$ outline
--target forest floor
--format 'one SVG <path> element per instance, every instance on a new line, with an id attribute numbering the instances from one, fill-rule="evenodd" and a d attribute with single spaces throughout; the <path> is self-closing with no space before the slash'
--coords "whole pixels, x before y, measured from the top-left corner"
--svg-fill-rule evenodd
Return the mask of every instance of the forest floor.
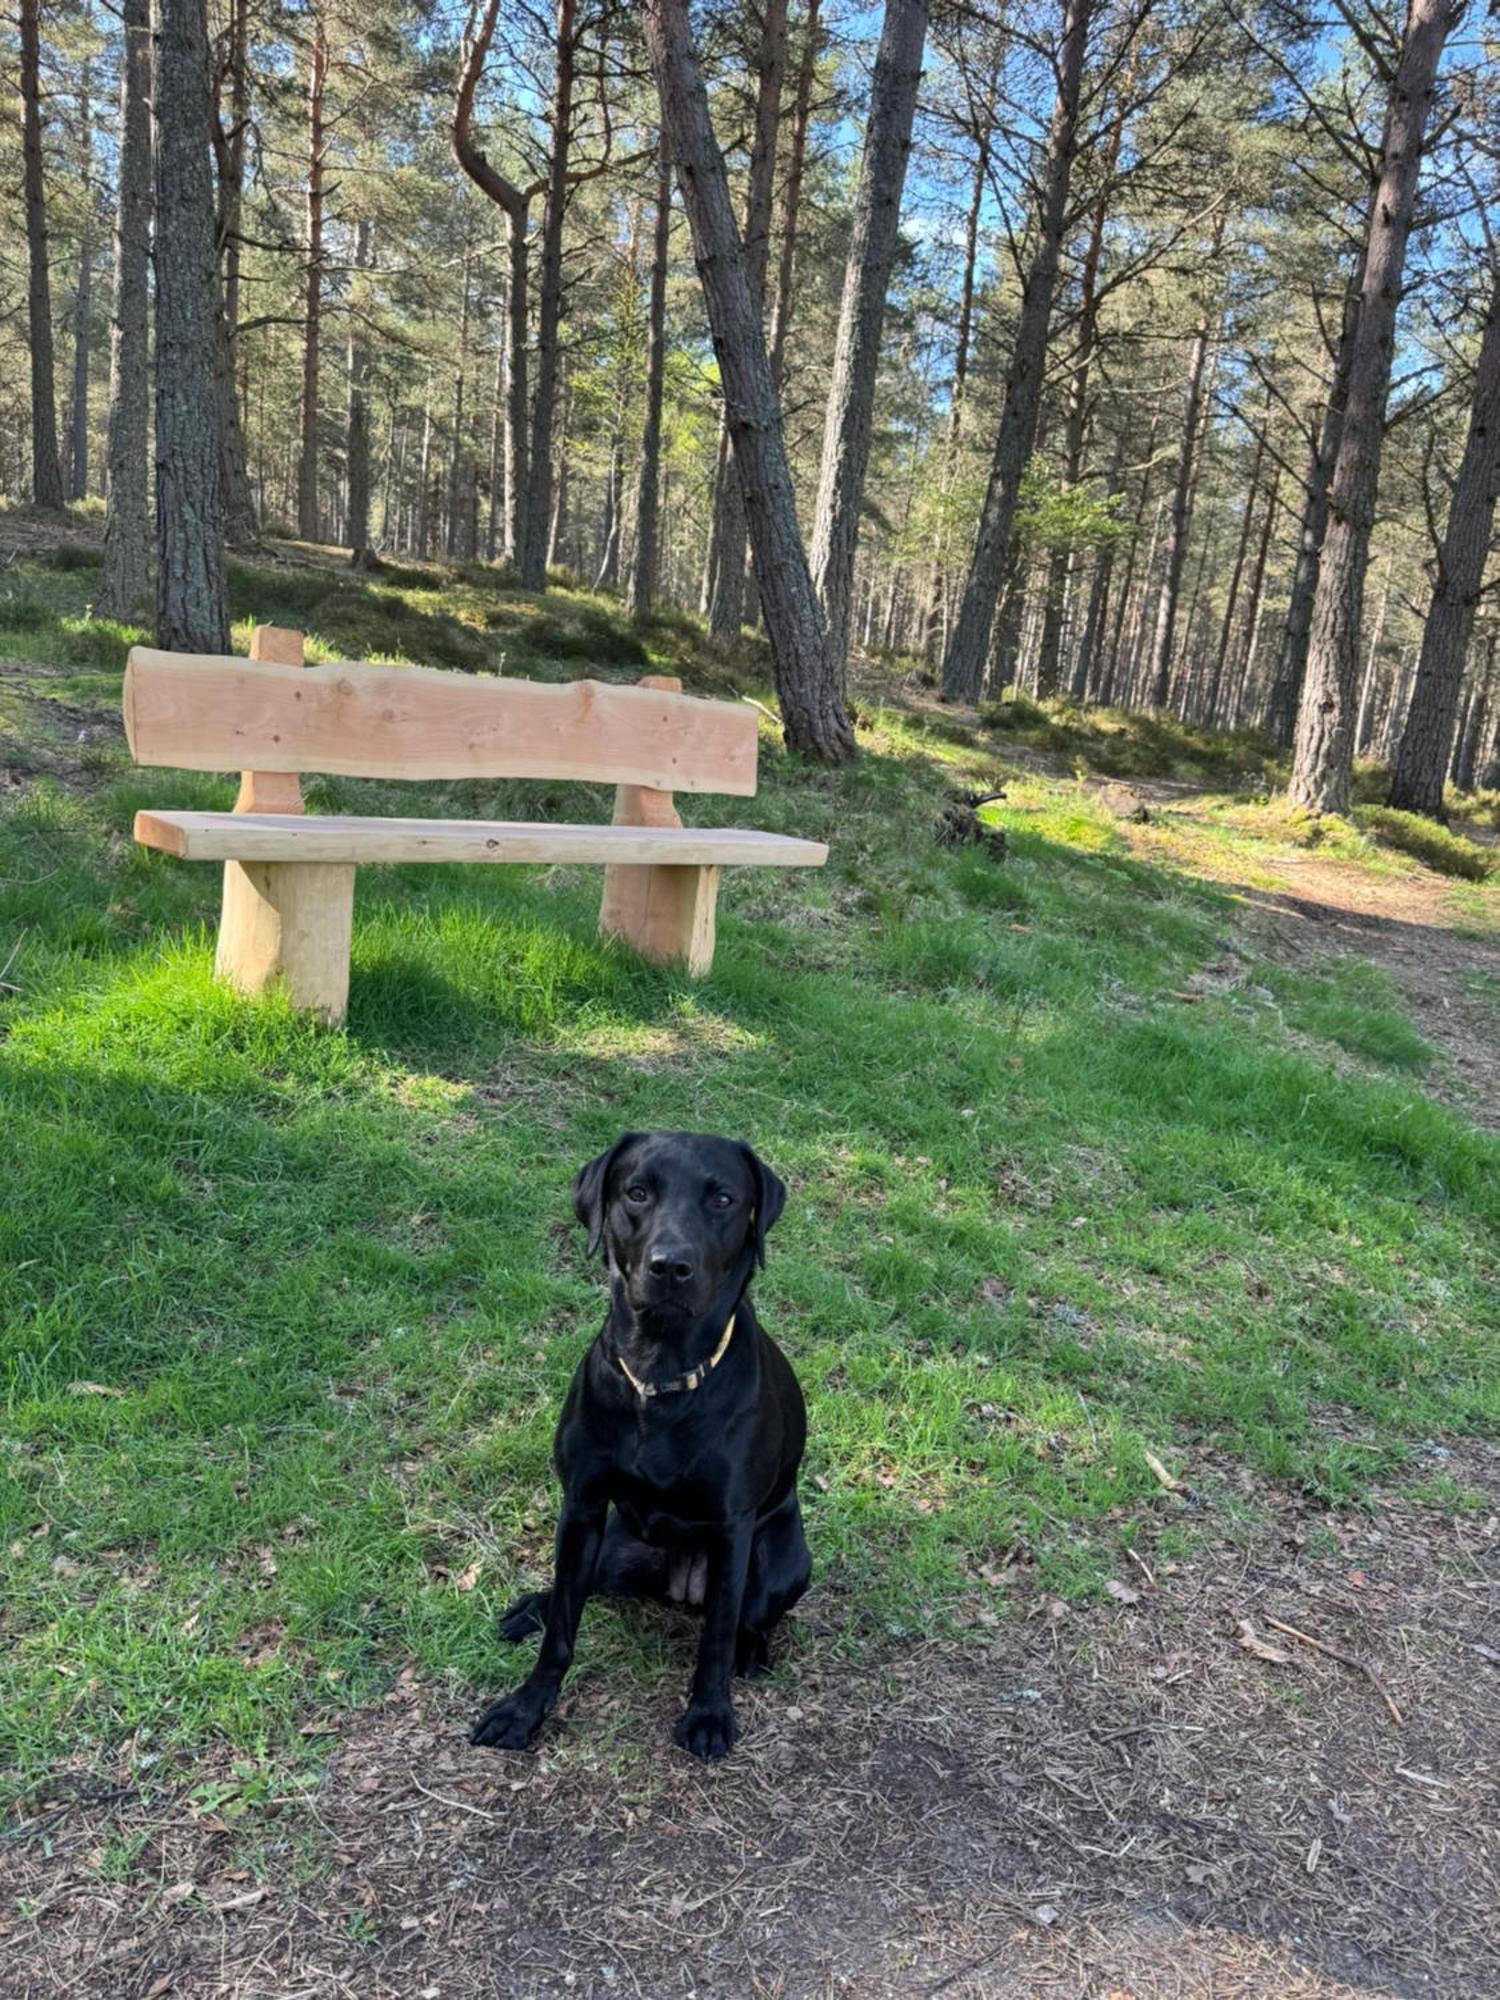
<path id="1" fill-rule="evenodd" d="M 1494 801 L 1464 801 L 1450 840 L 1380 817 L 1314 826 L 1279 805 L 1264 744 L 1020 704 L 976 720 L 938 709 L 900 669 L 861 670 L 861 762 L 839 774 L 797 770 L 763 734 L 761 796 L 694 806 L 832 840 L 822 875 L 729 885 L 715 974 L 696 989 L 596 941 L 589 871 L 415 869 L 362 875 L 350 1028 L 336 1037 L 213 988 L 213 876 L 132 847 L 136 806 L 221 802 L 225 781 L 130 769 L 117 724 L 125 629 L 90 619 L 91 524 L 1 520 L 0 762 L 0 1343 L 9 1400 L 0 1443 L 0 1772 L 0 1989 L 33 2000 L 614 1995 L 711 2000 L 921 1996 L 1471 1996 L 1500 1990 L 1500 1322 L 1500 886 L 1488 869 Z M 722 1767 L 699 1768 L 669 1748 L 694 1635 L 668 1614 L 597 1606 L 559 1716 L 529 1758 L 471 1753 L 465 1721 L 517 1668 L 492 1642 L 494 1612 L 547 1561 L 550 1423 L 600 1308 L 565 1202 L 571 1169 L 623 1124 L 744 1129 L 793 1186 L 757 1296 L 810 1391 L 807 1513 L 819 1572 L 769 1681 L 739 1693 L 743 1739 Z M 760 659 L 706 660 L 689 619 L 633 627 L 609 601 L 566 590 L 523 599 L 482 571 L 393 570 L 356 584 L 313 551 L 285 548 L 235 572 L 236 611 L 307 628 L 314 649 L 543 673 L 677 671 L 703 691 L 766 693 Z M 938 848 L 930 830 L 952 789 L 1004 784 L 1007 857 Z M 519 785 L 427 788 L 436 810 L 578 817 L 604 799 Z M 413 793 L 318 780 L 316 802 L 413 811 Z"/>

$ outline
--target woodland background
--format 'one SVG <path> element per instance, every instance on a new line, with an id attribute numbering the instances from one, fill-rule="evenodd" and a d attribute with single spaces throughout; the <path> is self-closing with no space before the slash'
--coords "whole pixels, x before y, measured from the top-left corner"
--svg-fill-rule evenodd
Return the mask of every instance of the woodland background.
<path id="1" fill-rule="evenodd" d="M 726 647 L 764 610 L 792 747 L 835 760 L 853 752 L 842 681 L 849 648 L 896 655 L 969 703 L 1016 688 L 1296 739 L 1292 797 L 1316 810 L 1347 810 L 1355 755 L 1395 761 L 1394 804 L 1440 815 L 1444 781 L 1493 782 L 1500 714 L 1500 607 L 1485 589 L 1500 452 L 1496 255 L 1497 91 L 1486 17 L 1450 0 L 1190 4 L 1145 0 L 865 6 L 834 0 L 684 10 L 678 2 L 290 7 L 240 0 L 126 0 L 24 0 L 0 37 L 13 92 L 0 152 L 0 494 L 49 505 L 111 498 L 101 610 L 125 617 L 148 592 L 154 459 L 162 642 L 224 645 L 221 537 L 241 546 L 268 531 L 375 555 L 503 562 L 533 589 L 554 574 L 702 613 Z M 762 477 L 738 446 L 777 427 L 729 378 L 763 348 L 790 473 L 770 509 L 790 580 L 759 605 L 744 502 Z M 690 197 L 719 169 L 694 162 L 690 100 L 658 96 L 675 53 L 706 92 L 738 230 L 682 207 L 668 169 L 674 143 Z M 734 263 L 745 289 L 709 312 L 698 276 Z M 820 608 L 808 614 L 799 524 Z"/>

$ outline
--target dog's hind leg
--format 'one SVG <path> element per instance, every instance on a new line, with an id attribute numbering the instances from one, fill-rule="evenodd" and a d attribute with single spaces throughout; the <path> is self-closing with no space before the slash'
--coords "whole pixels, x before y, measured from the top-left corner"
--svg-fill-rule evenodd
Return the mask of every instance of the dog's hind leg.
<path id="1" fill-rule="evenodd" d="M 769 1670 L 769 1639 L 773 1629 L 807 1590 L 812 1567 L 795 1490 L 758 1528 L 752 1552 L 743 1610 L 736 1638 L 735 1672 L 753 1679 Z"/>

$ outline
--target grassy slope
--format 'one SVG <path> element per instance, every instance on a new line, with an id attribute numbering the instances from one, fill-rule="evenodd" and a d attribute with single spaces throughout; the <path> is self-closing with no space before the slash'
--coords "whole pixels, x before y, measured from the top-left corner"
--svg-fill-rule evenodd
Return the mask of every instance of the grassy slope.
<path id="1" fill-rule="evenodd" d="M 511 1587 L 543 1570 L 554 1505 L 547 1455 L 555 1406 L 601 1309 L 566 1202 L 572 1170 L 625 1126 L 689 1125 L 751 1136 L 793 1186 L 758 1297 L 811 1392 L 809 1515 L 833 1646 L 993 1618 L 997 1565 L 1019 1548 L 1061 1593 L 1097 1587 L 1156 1489 L 1143 1454 L 1197 1446 L 1343 1498 L 1440 1430 L 1496 1427 L 1498 1148 L 1412 1086 L 1429 1053 L 1375 973 L 1292 978 L 1244 958 L 1217 890 L 1126 854 L 1117 825 L 1075 784 L 1030 777 L 995 816 L 1012 831 L 1009 863 L 937 849 L 927 831 L 952 782 L 992 780 L 994 748 L 890 712 L 868 717 L 859 764 L 837 775 L 794 768 L 766 734 L 761 798 L 694 809 L 831 840 L 824 874 L 729 880 L 714 976 L 695 988 L 597 940 L 595 871 L 371 869 L 361 876 L 348 1033 L 317 1034 L 273 1004 L 241 1004 L 209 980 L 216 875 L 134 848 L 127 831 L 137 805 L 228 804 L 229 782 L 133 770 L 88 721 L 116 698 L 123 633 L 83 618 L 90 572 L 31 566 L 0 600 L 0 652 L 62 669 L 0 715 L 64 773 L 19 787 L 0 829 L 0 1059 L 0 1339 L 10 1411 L 0 1442 L 0 1536 L 9 1550 L 0 1764 L 24 1771 L 134 1735 L 138 1752 L 223 1733 L 249 1753 L 285 1743 L 310 1705 L 368 1698 L 403 1661 L 455 1677 L 458 1707 L 508 1674 L 488 1634 Z M 485 580 L 383 579 L 370 591 L 320 573 L 237 573 L 238 610 L 308 627 L 323 648 L 535 671 L 694 666 L 690 627 L 666 620 L 639 635 L 597 600 L 497 598 Z M 320 780 L 316 804 L 573 818 L 608 811 L 604 794 L 553 786 L 382 787 Z M 600 1606 L 579 1669 L 655 1686 L 668 1662 L 660 1627 Z"/>

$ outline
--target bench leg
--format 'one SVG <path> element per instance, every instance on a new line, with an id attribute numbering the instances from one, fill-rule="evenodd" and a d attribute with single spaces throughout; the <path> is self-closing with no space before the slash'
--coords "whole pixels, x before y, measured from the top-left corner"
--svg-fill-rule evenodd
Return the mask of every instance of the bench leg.
<path id="1" fill-rule="evenodd" d="M 691 977 L 703 977 L 711 967 L 715 943 L 715 917 L 720 868 L 675 865 L 614 864 L 607 868 L 600 918 L 600 932 L 620 937 L 654 963 L 683 963 Z"/>
<path id="2" fill-rule="evenodd" d="M 314 1013 L 330 1026 L 342 1023 L 347 1006 L 355 867 L 341 864 L 237 862 L 226 863 L 215 975 L 249 994 L 260 993 L 280 980 L 293 1006 Z"/>

